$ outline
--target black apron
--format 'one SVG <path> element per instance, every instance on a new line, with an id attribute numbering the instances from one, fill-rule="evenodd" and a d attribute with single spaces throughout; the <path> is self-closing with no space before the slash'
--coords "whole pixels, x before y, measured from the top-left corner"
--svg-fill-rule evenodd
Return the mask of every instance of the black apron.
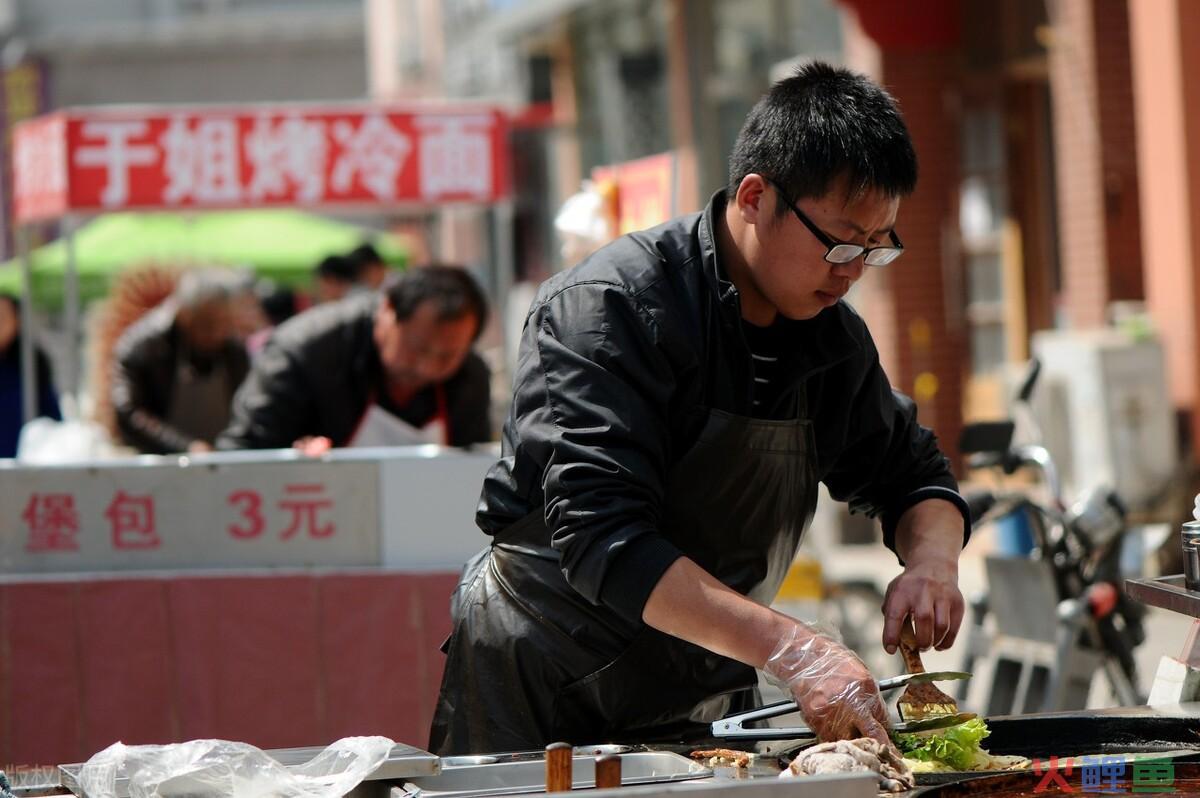
<path id="1" fill-rule="evenodd" d="M 705 737 L 713 719 L 752 705 L 757 677 L 754 669 L 594 605 L 567 585 L 539 509 L 496 536 L 492 545 L 468 563 L 451 603 L 454 629 L 446 647 L 448 658 L 431 731 L 430 751 L 443 755 L 540 749 L 549 742 L 564 741 L 579 745 L 607 742 L 682 742 Z M 766 606 L 774 599 L 814 512 L 816 501 L 815 450 L 801 390 L 795 421 L 758 420 L 711 409 L 699 439 L 670 472 L 659 530 L 685 554 L 727 586 Z"/>

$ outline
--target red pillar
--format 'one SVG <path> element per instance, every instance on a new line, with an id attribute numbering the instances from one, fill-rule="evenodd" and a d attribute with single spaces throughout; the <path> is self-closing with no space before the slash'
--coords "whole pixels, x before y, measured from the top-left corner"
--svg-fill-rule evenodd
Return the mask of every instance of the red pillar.
<path id="1" fill-rule="evenodd" d="M 897 228 L 909 252 L 893 267 L 870 275 L 868 319 L 894 386 L 917 399 L 921 421 L 936 432 L 945 451 L 955 457 L 961 427 L 967 346 L 962 316 L 961 265 L 957 247 L 960 127 L 957 114 L 960 24 L 958 0 L 937 0 L 907 5 L 903 14 L 897 14 L 895 4 L 881 0 L 844 0 L 844 5 L 856 11 L 859 26 L 879 49 L 879 80 L 898 101 L 910 131 L 921 169 L 915 193 L 902 203 Z"/>
<path id="2" fill-rule="evenodd" d="M 1200 394 L 1200 312 L 1200 172 L 1200 116 L 1193 110 L 1200 106 L 1200 51 L 1191 44 L 1192 33 L 1200 24 L 1200 4 L 1187 0 L 1149 0 L 1129 3 L 1134 93 L 1136 103 L 1137 149 L 1141 214 L 1141 240 L 1147 305 L 1166 350 L 1170 394 L 1175 405 L 1191 419 L 1190 443 L 1194 459 L 1200 450 L 1200 424 L 1195 420 L 1197 398 Z"/>

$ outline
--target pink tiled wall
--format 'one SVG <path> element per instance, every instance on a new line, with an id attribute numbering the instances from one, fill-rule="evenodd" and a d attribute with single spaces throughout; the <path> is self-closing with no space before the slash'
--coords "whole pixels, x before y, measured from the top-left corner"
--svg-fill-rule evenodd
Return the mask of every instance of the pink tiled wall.
<path id="1" fill-rule="evenodd" d="M 264 748 L 322 745 L 347 735 L 380 734 L 424 748 L 442 671 L 441 642 L 449 632 L 448 600 L 458 575 L 359 572 L 256 576 L 88 579 L 0 584 L 0 764 L 47 765 L 81 761 L 117 740 L 130 744 L 171 742 L 206 737 L 240 740 Z"/>

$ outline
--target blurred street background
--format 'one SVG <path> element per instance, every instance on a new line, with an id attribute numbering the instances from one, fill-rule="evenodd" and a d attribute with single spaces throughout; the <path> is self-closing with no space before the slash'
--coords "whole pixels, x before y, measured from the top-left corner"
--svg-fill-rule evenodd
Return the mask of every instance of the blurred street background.
<path id="1" fill-rule="evenodd" d="M 422 745 L 440 672 L 446 600 L 463 561 L 485 542 L 472 523 L 481 477 L 496 455 L 522 323 L 538 284 L 619 235 L 698 210 L 726 183 L 727 157 L 745 115 L 773 82 L 813 59 L 867 73 L 897 98 L 916 145 L 921 178 L 897 220 L 908 255 L 894 268 L 869 270 L 847 299 L 868 321 L 892 385 L 917 399 L 922 423 L 934 430 L 965 486 L 1053 501 L 1044 470 L 975 468 L 959 443 L 971 422 L 1015 419 L 1015 443 L 1042 445 L 1057 467 L 1063 512 L 1086 521 L 1119 496 L 1121 519 L 1087 527 L 1116 548 L 1110 585 L 1182 572 L 1179 526 L 1191 517 L 1200 438 L 1200 55 L 1188 35 L 1200 27 L 1200 1 L 1173 0 L 0 0 L 0 368 L 0 427 L 0 506 L 0 636 L 16 643 L 0 654 L 0 762 L 74 761 L 108 744 L 224 736 L 266 746 L 303 745 L 376 730 Z M 119 385 L 126 332 L 180 299 L 181 274 L 219 271 L 238 375 L 252 366 L 276 326 L 326 303 L 356 301 L 430 262 L 461 265 L 481 287 L 492 311 L 475 349 L 491 371 L 484 432 L 469 440 L 410 440 L 455 445 L 456 452 L 339 454 L 303 462 L 283 443 L 219 446 L 228 416 L 202 419 L 217 432 L 173 438 L 144 425 Z M 878 525 L 824 501 L 779 607 L 841 623 L 875 665 L 881 619 L 867 612 L 901 567 L 881 545 Z M 1041 603 L 1015 583 L 988 584 L 988 558 L 1040 563 L 1043 550 L 1020 514 L 993 512 L 978 527 L 962 559 L 961 590 L 1007 607 L 1024 595 L 1026 616 L 1055 619 L 1058 599 Z M 1192 619 L 1152 607 L 1133 651 L 1139 682 L 1124 696 L 1099 677 L 1084 691 L 1090 708 L 1146 701 L 1161 657 L 1178 655 Z M 982 708 L 993 683 L 994 651 L 979 650 L 968 705 Z M 954 649 L 928 655 L 928 668 L 959 668 L 968 650 L 969 619 Z M 1033 358 L 1042 366 L 1029 402 L 1015 401 Z M 413 650 L 377 638 L 399 617 Z M 244 669 L 226 672 L 211 642 L 221 639 Z M 395 585 L 325 570 L 379 568 Z M 237 171 L 242 162 L 276 170 L 256 183 Z M 38 732 L 19 731 L 17 717 L 37 707 Z M 989 615 L 978 634 L 1015 639 Z M 126 702 L 148 707 L 112 719 L 106 709 Z M 292 694 L 304 697 L 286 718 L 274 710 Z M 107 663 L 136 649 L 127 675 Z"/>

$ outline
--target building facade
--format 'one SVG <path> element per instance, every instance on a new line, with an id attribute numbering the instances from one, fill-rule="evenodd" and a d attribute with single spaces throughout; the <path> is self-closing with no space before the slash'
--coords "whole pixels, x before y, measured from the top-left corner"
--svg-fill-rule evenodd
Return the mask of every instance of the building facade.
<path id="1" fill-rule="evenodd" d="M 608 0 L 457 0 L 436 5 L 441 16 L 440 85 L 447 95 L 485 97 L 508 105 L 518 121 L 515 142 L 519 272 L 535 282 L 558 268 L 550 220 L 554 209 L 597 169 L 668 151 L 675 160 L 672 210 L 697 210 L 725 181 L 725 159 L 745 113 L 771 82 L 804 58 L 832 60 L 871 75 L 894 93 L 906 115 L 922 166 L 918 190 L 902 206 L 899 226 L 910 253 L 896 268 L 871 272 L 856 290 L 852 301 L 867 316 L 893 384 L 917 398 L 923 419 L 953 452 L 964 419 L 1005 414 L 1012 369 L 1031 355 L 1031 343 L 1040 330 L 1099 328 L 1143 306 L 1165 349 L 1171 399 L 1180 416 L 1180 442 L 1196 450 L 1200 432 L 1191 414 L 1200 385 L 1197 258 L 1200 241 L 1200 137 L 1193 135 L 1200 78 L 1182 38 L 1200 12 L 1185 0 L 1012 0 L 926 0 L 898 12 L 888 0 Z"/>

